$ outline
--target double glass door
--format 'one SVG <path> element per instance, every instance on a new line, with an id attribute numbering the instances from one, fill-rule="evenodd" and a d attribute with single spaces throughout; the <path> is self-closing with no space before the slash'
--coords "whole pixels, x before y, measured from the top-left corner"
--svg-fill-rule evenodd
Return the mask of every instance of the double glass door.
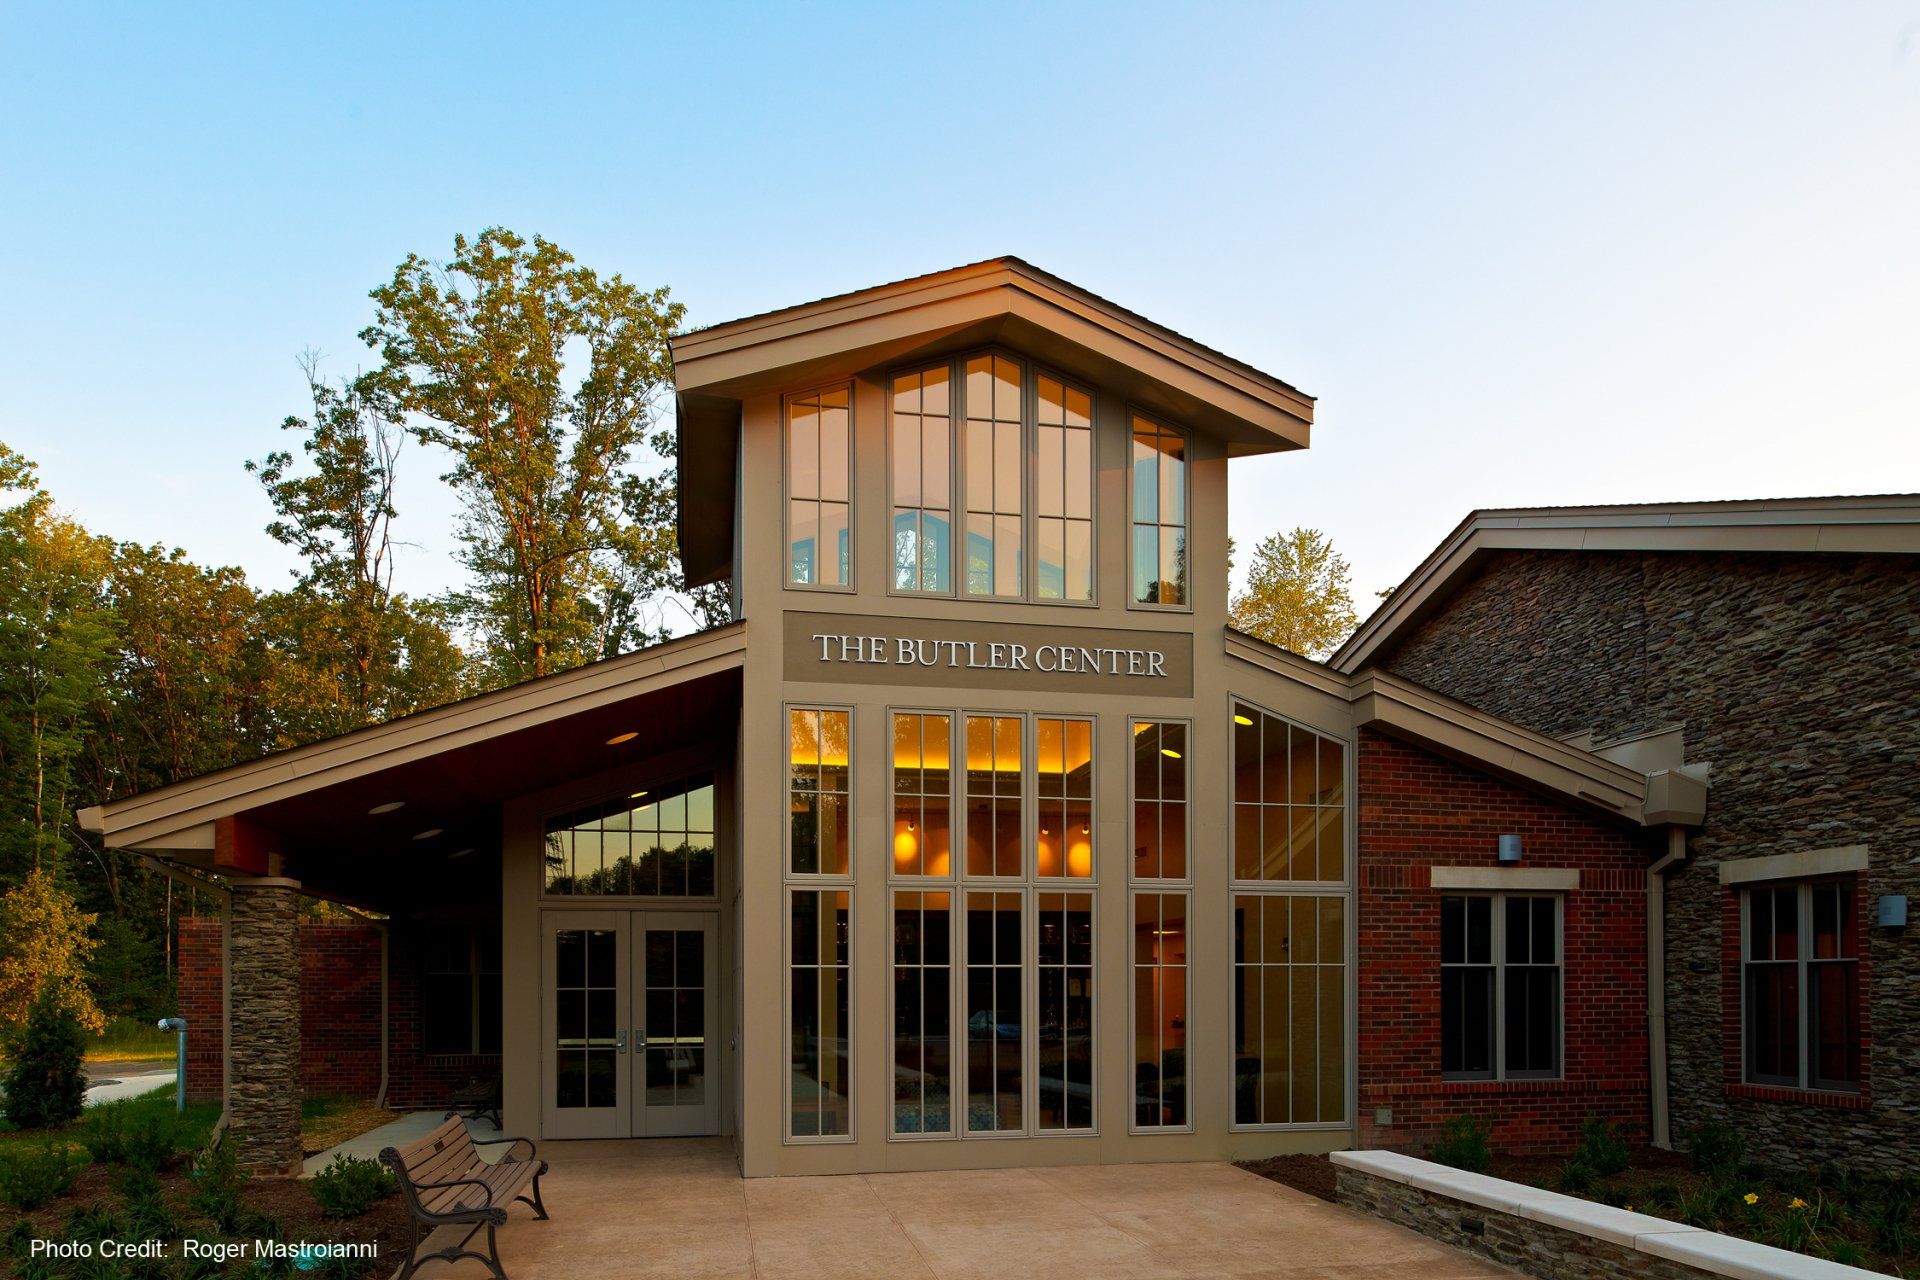
<path id="1" fill-rule="evenodd" d="M 709 912 L 568 911 L 546 913 L 543 919 L 543 1133 L 551 1138 L 680 1136 L 717 1133 L 719 1112 L 718 1060 L 709 1033 L 718 1023 L 713 995 L 717 988 L 717 916 Z"/>

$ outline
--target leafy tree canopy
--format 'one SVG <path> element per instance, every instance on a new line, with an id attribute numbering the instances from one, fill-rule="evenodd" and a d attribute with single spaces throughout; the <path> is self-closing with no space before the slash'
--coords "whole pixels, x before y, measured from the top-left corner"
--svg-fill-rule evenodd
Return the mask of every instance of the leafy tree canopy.
<path id="1" fill-rule="evenodd" d="M 1296 528 L 1287 534 L 1271 534 L 1256 545 L 1246 590 L 1232 599 L 1230 620 L 1234 628 L 1300 655 L 1321 658 L 1332 652 L 1351 633 L 1357 621 L 1351 597 L 1349 567 L 1320 530 Z"/>

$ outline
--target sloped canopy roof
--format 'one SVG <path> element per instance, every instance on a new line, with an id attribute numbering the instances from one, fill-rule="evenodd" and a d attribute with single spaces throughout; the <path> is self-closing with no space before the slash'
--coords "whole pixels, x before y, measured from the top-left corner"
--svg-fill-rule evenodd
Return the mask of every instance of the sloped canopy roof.
<path id="1" fill-rule="evenodd" d="M 731 560 L 740 405 L 745 396 L 838 379 L 893 363 L 940 357 L 995 343 L 1013 347 L 1226 443 L 1230 454 L 1255 454 L 1308 446 L 1313 398 L 1268 374 L 1013 257 L 1001 257 L 691 331 L 674 338 L 683 571 L 690 586 L 725 577 Z"/>
<path id="2" fill-rule="evenodd" d="M 1329 660 L 1334 669 L 1353 674 L 1377 660 L 1471 578 L 1484 556 L 1506 550 L 1920 554 L 1920 494 L 1490 510 L 1473 511 L 1408 577 Z"/>

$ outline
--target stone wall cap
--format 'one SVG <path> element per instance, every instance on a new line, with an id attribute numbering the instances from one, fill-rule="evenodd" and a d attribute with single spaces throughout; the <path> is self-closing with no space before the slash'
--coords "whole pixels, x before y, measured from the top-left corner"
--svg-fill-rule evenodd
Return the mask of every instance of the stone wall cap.
<path id="1" fill-rule="evenodd" d="M 1518 1183 L 1453 1168 L 1392 1151 L 1334 1151 L 1329 1158 L 1336 1165 L 1480 1207 L 1498 1211 L 1738 1280 L 1863 1280 L 1877 1273 Z"/>

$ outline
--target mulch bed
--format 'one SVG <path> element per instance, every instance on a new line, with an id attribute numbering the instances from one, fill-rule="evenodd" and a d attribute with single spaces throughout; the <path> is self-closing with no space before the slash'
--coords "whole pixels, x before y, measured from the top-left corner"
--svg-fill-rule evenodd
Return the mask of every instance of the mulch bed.
<path id="1" fill-rule="evenodd" d="M 1272 1157 L 1256 1161 L 1244 1162 L 1239 1166 L 1251 1172 L 1329 1202 L 1337 1202 L 1335 1168 L 1326 1156 L 1296 1154 Z"/>

